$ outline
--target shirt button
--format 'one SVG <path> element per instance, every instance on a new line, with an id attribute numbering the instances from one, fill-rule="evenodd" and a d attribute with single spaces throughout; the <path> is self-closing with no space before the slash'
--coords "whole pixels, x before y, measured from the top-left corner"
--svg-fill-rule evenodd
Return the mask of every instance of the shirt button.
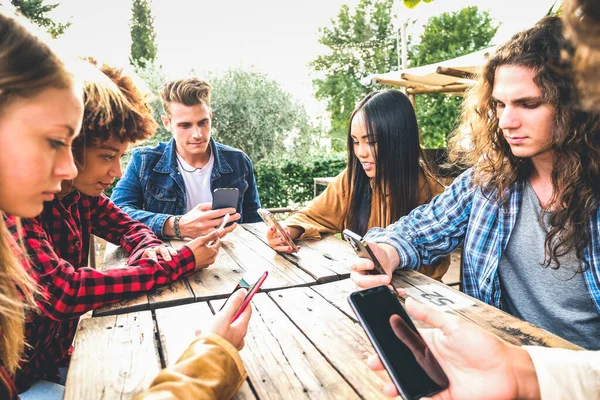
<path id="1" fill-rule="evenodd" d="M 163 196 L 162 193 L 159 193 L 158 196 L 160 198 L 164 197 Z"/>
<path id="2" fill-rule="evenodd" d="M 490 278 L 486 278 L 486 282 L 489 283 L 491 282 L 491 279 Z"/>
<path id="3" fill-rule="evenodd" d="M 75 246 L 79 248 L 81 244 L 81 243 L 78 239 L 75 243 Z"/>

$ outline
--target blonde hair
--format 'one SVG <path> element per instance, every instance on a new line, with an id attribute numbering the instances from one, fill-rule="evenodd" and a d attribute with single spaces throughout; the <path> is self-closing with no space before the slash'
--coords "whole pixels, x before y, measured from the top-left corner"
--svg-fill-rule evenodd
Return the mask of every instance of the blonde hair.
<path id="1" fill-rule="evenodd" d="M 26 22 L 15 16 L 4 13 L 0 10 L 0 116 L 4 107 L 15 99 L 33 97 L 46 88 L 69 88 L 74 84 L 72 75 L 65 67 L 60 59 Z M 21 264 L 15 254 L 19 253 L 19 247 L 7 231 L 4 220 L 4 216 L 0 210 L 0 264 L 0 361 L 10 374 L 14 374 L 18 366 L 25 343 L 24 338 L 24 326 L 25 312 L 35 307 L 34 296 L 36 292 L 35 284 Z"/>
<path id="2" fill-rule="evenodd" d="M 167 115 L 170 115 L 170 104 L 174 102 L 189 106 L 200 104 L 204 104 L 210 109 L 210 99 L 212 87 L 208 82 L 197 78 L 188 78 L 167 82 L 163 87 L 160 94 L 163 106 Z"/>

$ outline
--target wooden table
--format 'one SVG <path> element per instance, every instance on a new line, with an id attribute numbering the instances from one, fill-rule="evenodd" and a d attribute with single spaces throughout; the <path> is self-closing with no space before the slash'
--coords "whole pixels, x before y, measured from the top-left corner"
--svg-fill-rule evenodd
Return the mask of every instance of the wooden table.
<path id="1" fill-rule="evenodd" d="M 116 305 L 97 310 L 94 317 L 82 320 L 74 341 L 74 351 L 67 381 L 65 399 L 130 399 L 150 384 L 160 369 L 175 362 L 193 339 L 196 329 L 202 329 L 210 318 L 214 310 L 218 310 L 245 270 L 257 267 L 270 267 L 270 274 L 261 292 L 253 298 L 253 316 L 241 355 L 250 377 L 237 394 L 235 399 L 326 398 L 385 398 L 380 394 L 381 381 L 366 365 L 366 359 L 374 350 L 347 303 L 347 296 L 357 289 L 349 277 L 348 266 L 356 256 L 345 242 L 330 236 L 320 241 L 301 243 L 302 249 L 298 255 L 281 255 L 271 250 L 264 242 L 265 225 L 261 224 L 243 224 L 226 237 L 215 265 L 178 282 Z M 569 342 L 470 297 L 414 271 L 399 271 L 393 280 L 394 286 L 406 288 L 408 294 L 414 298 L 474 322 L 512 343 L 580 349 Z M 105 267 L 114 267 L 123 264 L 123 255 L 113 251 Z"/>

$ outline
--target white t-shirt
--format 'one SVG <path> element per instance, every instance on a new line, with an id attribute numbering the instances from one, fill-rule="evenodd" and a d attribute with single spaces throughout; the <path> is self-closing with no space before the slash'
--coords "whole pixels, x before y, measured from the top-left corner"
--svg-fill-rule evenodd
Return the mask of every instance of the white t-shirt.
<path id="1" fill-rule="evenodd" d="M 211 175 L 214 163 L 214 154 L 211 152 L 210 158 L 206 165 L 201 168 L 196 168 L 190 165 L 177 153 L 178 166 L 184 182 L 186 195 L 186 212 L 188 212 L 200 203 L 212 202 L 211 183 Z"/>

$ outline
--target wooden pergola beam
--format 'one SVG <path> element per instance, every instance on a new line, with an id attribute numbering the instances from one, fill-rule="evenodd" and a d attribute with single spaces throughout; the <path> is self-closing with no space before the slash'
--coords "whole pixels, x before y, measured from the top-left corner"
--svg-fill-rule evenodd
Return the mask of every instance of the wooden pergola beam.
<path id="1" fill-rule="evenodd" d="M 452 68 L 439 66 L 436 70 L 436 73 L 449 76 L 456 77 L 464 79 L 476 80 L 477 78 L 477 74 L 470 73 L 465 71 L 459 70 Z"/>
<path id="2" fill-rule="evenodd" d="M 461 85 L 445 86 L 437 86 L 427 87 L 411 88 L 407 89 L 407 94 L 426 94 L 449 93 L 463 93 L 467 89 L 471 87 L 470 85 L 462 84 Z"/>

